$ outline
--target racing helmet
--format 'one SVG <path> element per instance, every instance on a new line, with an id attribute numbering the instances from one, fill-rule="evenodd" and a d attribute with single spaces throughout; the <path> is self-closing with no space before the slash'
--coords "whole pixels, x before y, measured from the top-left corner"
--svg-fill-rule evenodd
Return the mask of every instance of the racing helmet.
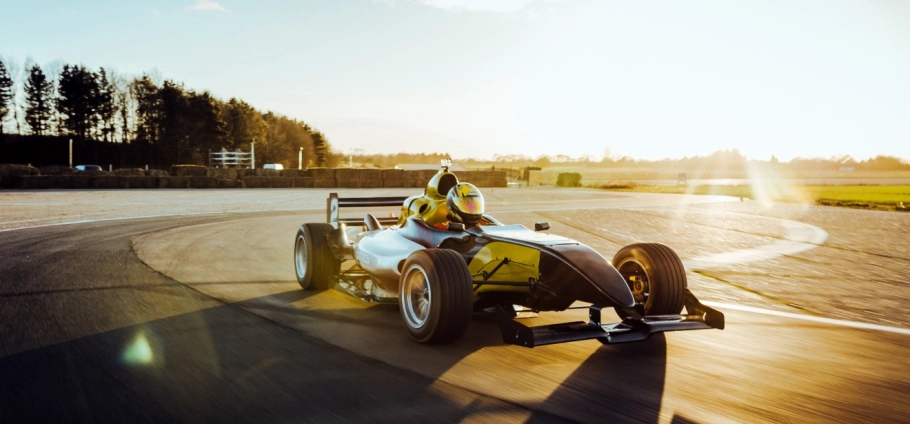
<path id="1" fill-rule="evenodd" d="M 471 183 L 459 183 L 450 189 L 446 197 L 446 203 L 448 210 L 448 218 L 452 221 L 470 225 L 475 225 L 480 222 L 481 218 L 484 213 L 484 199 L 479 189 Z"/>

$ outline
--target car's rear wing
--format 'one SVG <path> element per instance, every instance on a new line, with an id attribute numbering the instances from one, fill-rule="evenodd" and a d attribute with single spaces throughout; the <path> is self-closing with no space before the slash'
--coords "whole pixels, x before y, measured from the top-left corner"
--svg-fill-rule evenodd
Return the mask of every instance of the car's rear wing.
<path id="1" fill-rule="evenodd" d="M 352 225 L 365 225 L 364 217 L 354 218 L 349 217 L 345 218 L 341 217 L 341 208 L 396 207 L 401 208 L 407 197 L 362 197 L 340 198 L 337 193 L 330 193 L 327 202 L 327 222 L 338 228 L 339 224 Z M 390 217 L 376 217 L 379 222 L 383 225 L 393 225 L 398 223 L 399 218 L 392 213 Z"/>

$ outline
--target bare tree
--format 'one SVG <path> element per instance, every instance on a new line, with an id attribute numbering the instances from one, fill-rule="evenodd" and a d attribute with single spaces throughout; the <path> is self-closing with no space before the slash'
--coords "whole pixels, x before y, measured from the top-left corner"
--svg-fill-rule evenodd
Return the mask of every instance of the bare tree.
<path id="1" fill-rule="evenodd" d="M 13 81 L 1 57 L 0 59 L 0 136 L 4 135 L 4 121 L 14 103 L 13 86 Z"/>
<path id="2" fill-rule="evenodd" d="M 156 68 L 152 68 L 149 72 L 144 73 L 144 77 L 146 77 L 156 86 L 160 87 L 164 84 L 164 79 L 161 72 Z"/>
<path id="3" fill-rule="evenodd" d="M 62 60 L 58 59 L 50 62 L 41 67 L 47 77 L 51 87 L 50 96 L 51 99 L 55 99 L 59 91 L 59 82 L 58 77 L 63 70 L 64 64 Z M 52 110 L 51 118 L 48 123 L 48 127 L 47 134 L 62 135 L 62 122 L 60 114 L 55 106 Z"/>
<path id="4" fill-rule="evenodd" d="M 153 144 L 157 143 L 160 133 L 160 119 L 161 121 L 160 106 L 159 87 L 154 84 L 146 74 L 143 77 L 134 79 L 130 84 L 131 97 L 135 99 L 136 107 L 135 111 L 136 117 L 136 135 L 135 140 L 149 144 Z"/>
<path id="5" fill-rule="evenodd" d="M 130 142 L 135 131 L 135 101 L 131 94 L 129 78 L 122 75 L 113 70 L 109 70 L 110 79 L 113 86 L 114 98 L 114 117 L 111 119 L 114 121 L 115 133 L 119 134 L 119 138 L 120 142 L 126 144 Z"/>
<path id="6" fill-rule="evenodd" d="M 21 120 L 22 113 L 20 113 L 21 103 L 19 100 L 21 89 L 24 83 L 22 76 L 23 67 L 19 66 L 19 63 L 12 57 L 6 57 L 4 60 L 7 66 L 10 76 L 13 81 L 12 92 L 12 100 L 11 107 L 13 119 L 17 134 L 22 135 Z"/>

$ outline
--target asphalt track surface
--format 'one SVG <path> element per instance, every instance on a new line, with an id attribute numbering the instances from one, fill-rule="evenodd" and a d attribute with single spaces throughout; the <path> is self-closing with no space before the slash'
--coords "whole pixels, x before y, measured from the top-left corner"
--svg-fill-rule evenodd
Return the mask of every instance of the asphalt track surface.
<path id="1" fill-rule="evenodd" d="M 219 209 L 233 199 L 154 210 L 151 206 L 123 214 L 113 208 L 94 221 L 75 217 L 8 219 L 0 235 L 0 422 L 239 422 L 871 422 L 906 422 L 910 397 L 910 364 L 905 360 L 910 342 L 904 302 L 907 276 L 904 214 L 826 208 L 750 210 L 748 204 L 704 196 L 623 195 L 589 191 L 486 191 L 488 209 L 501 220 L 526 224 L 549 219 L 555 233 L 575 238 L 610 256 L 623 244 L 644 240 L 665 242 L 678 250 L 690 269 L 690 287 L 702 300 L 718 302 L 726 317 L 728 329 L 670 333 L 642 343 L 610 346 L 591 341 L 528 349 L 503 345 L 493 322 L 477 316 L 463 340 L 442 347 L 415 344 L 406 336 L 396 307 L 363 303 L 336 291 L 303 292 L 294 280 L 291 258 L 294 232 L 302 222 L 324 222 L 324 192 L 313 190 L 241 191 L 247 203 L 256 196 L 303 197 L 301 211 L 253 212 L 258 205 Z M 585 319 L 585 311 L 571 311 L 525 320 L 528 325 Z M 864 309 L 853 308 L 840 294 L 870 292 Z M 873 274 L 864 281 L 844 277 L 857 269 Z M 785 316 L 739 310 L 740 306 L 759 307 Z M 843 322 L 801 319 L 797 316 L 843 318 Z M 126 219 L 132 217 L 188 213 L 200 214 Z M 850 323 L 864 323 L 874 329 L 851 328 Z"/>

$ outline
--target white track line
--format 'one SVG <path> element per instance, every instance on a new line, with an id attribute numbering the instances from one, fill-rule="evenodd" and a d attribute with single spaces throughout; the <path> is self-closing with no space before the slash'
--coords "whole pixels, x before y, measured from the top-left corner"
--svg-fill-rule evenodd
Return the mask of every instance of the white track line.
<path id="1" fill-rule="evenodd" d="M 766 315 L 782 317 L 836 326 L 885 332 L 904 335 L 910 335 L 910 329 L 858 322 L 819 317 L 808 315 L 784 312 L 746 306 L 716 302 L 704 301 L 702 303 L 708 306 Z"/>
<path id="2" fill-rule="evenodd" d="M 783 256 L 790 256 L 810 250 L 822 245 L 828 239 L 828 233 L 819 227 L 795 221 L 770 217 L 762 217 L 780 221 L 786 230 L 785 239 L 760 246 L 687 259 L 683 262 L 687 270 L 705 270 L 731 264 L 742 264 L 768 260 Z"/>
<path id="3" fill-rule="evenodd" d="M 828 233 L 821 228 L 805 223 L 779 218 L 730 212 L 724 214 L 732 214 L 777 221 L 781 222 L 786 231 L 784 239 L 760 246 L 692 258 L 683 261 L 686 269 L 691 271 L 711 269 L 733 264 L 743 264 L 768 260 L 783 256 L 792 256 L 821 246 L 828 239 Z M 571 208 L 557 207 L 511 210 L 507 208 L 503 210 L 497 210 L 495 213 L 571 211 L 600 209 L 653 210 L 647 207 L 626 207 L 622 205 L 604 206 L 591 205 Z M 693 211 L 698 212 L 711 213 L 708 211 Z"/>

